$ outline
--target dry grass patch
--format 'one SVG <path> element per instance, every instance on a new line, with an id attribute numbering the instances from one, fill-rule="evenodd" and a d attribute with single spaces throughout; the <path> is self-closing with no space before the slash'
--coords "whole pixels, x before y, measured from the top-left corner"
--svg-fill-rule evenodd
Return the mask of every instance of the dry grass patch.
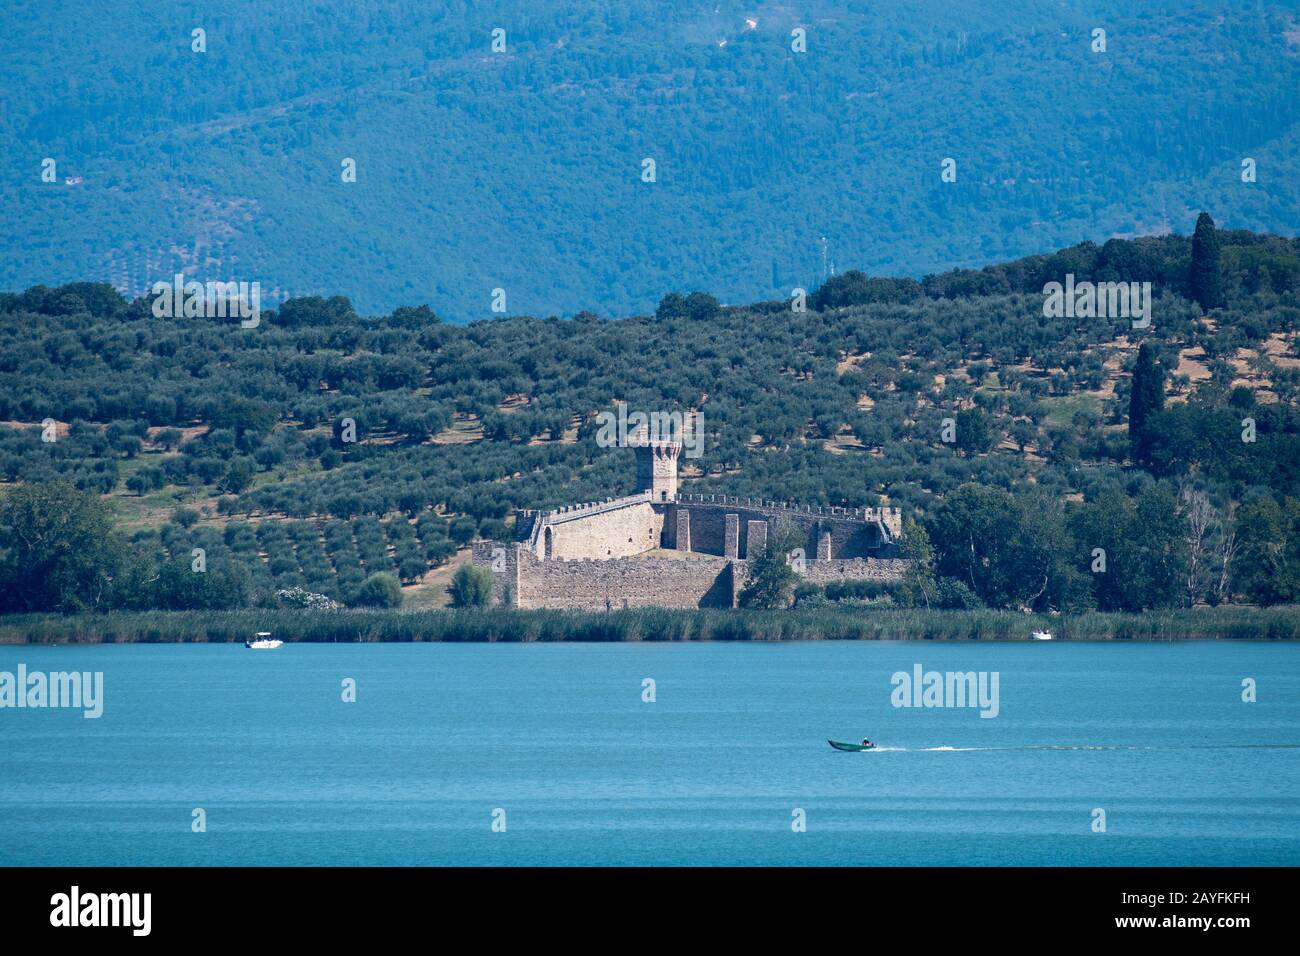
<path id="1" fill-rule="evenodd" d="M 1208 360 L 1203 349 L 1197 348 L 1185 348 L 1179 351 L 1179 362 L 1173 374 L 1186 376 L 1193 383 L 1211 379 L 1211 374 L 1208 365 Z"/>
<path id="2" fill-rule="evenodd" d="M 481 423 L 476 416 L 457 413 L 454 417 L 453 423 L 433 438 L 431 443 L 438 444 L 466 444 L 481 441 L 484 437 L 484 430 Z"/>
<path id="3" fill-rule="evenodd" d="M 403 586 L 403 607 L 407 609 L 435 609 L 449 607 L 450 597 L 447 590 L 456 571 L 461 565 L 469 561 L 472 549 L 465 548 L 458 551 L 446 564 L 425 573 L 419 582 Z"/>
<path id="4" fill-rule="evenodd" d="M 836 370 L 836 375 L 842 375 L 857 368 L 865 361 L 871 357 L 872 352 L 857 353 L 844 353 L 837 363 Z"/>

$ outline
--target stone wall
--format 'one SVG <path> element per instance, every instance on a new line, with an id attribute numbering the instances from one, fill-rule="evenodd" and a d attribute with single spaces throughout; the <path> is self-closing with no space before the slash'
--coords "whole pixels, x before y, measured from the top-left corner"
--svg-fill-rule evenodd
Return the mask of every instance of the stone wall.
<path id="1" fill-rule="evenodd" d="M 725 559 L 623 558 L 600 560 L 536 560 L 525 550 L 520 555 L 517 606 L 527 608 L 557 608 L 605 610 L 639 607 L 730 607 L 734 605 L 732 562 Z"/>
<path id="2" fill-rule="evenodd" d="M 492 569 L 495 602 L 527 608 L 617 609 L 636 607 L 732 607 L 749 576 L 749 560 L 756 558 L 779 525 L 788 523 L 799 536 L 804 553 L 802 580 L 820 585 L 846 580 L 899 581 L 908 563 L 894 558 L 902 522 L 897 509 L 811 508 L 723 495 L 657 495 L 655 481 L 675 475 L 676 458 L 657 447 L 640 449 L 638 460 L 649 487 L 633 496 L 549 510 L 517 513 L 515 543 L 478 542 L 473 545 L 473 563 Z M 643 553 L 660 547 L 714 557 L 649 558 Z"/>
<path id="3" fill-rule="evenodd" d="M 537 560 L 524 545 L 477 541 L 473 546 L 473 562 L 492 569 L 494 584 L 493 601 L 525 608 L 557 608 L 607 610 L 636 607 L 732 607 L 748 579 L 748 561 L 723 558 L 671 558 L 631 557 L 590 560 Z M 808 561 L 799 575 L 804 582 L 821 585 L 850 580 L 900 581 L 908 562 L 896 559 L 834 559 L 827 561 Z"/>
<path id="4" fill-rule="evenodd" d="M 868 522 L 883 525 L 886 539 L 895 540 L 902 537 L 902 514 L 899 508 L 850 508 L 801 505 L 793 503 L 718 494 L 706 494 L 684 493 L 677 496 L 677 503 L 684 505 L 731 505 L 758 512 L 766 517 L 785 516 L 803 516 L 811 518 L 854 523 Z"/>
<path id="5" fill-rule="evenodd" d="M 649 493 L 654 500 L 660 501 L 675 498 L 678 487 L 678 458 L 681 451 L 681 444 L 673 441 L 647 441 L 635 445 L 637 486 L 640 490 Z"/>
<path id="6" fill-rule="evenodd" d="M 626 557 L 659 547 L 662 541 L 665 515 L 662 507 L 652 507 L 644 497 L 637 498 L 570 511 L 551 513 L 538 519 L 541 526 L 532 530 L 536 557 L 576 560 Z"/>
<path id="7" fill-rule="evenodd" d="M 902 525 L 896 509 L 800 508 L 754 499 L 725 496 L 686 495 L 676 500 L 658 501 L 647 491 L 636 495 L 541 512 L 525 511 L 516 515 L 516 540 L 524 541 L 538 558 L 592 559 L 626 557 L 659 547 L 746 559 L 759 553 L 777 525 L 788 524 L 798 534 L 799 544 L 808 558 L 827 558 L 826 545 L 829 540 L 831 558 L 887 558 L 897 556 L 897 530 Z"/>
<path id="8" fill-rule="evenodd" d="M 737 515 L 739 538 L 737 555 L 745 558 L 756 556 L 762 546 L 751 547 L 750 537 L 753 530 L 761 526 L 767 530 L 761 536 L 763 542 L 772 534 L 774 525 L 787 521 L 800 536 L 800 544 L 809 558 L 817 557 L 819 538 L 823 532 L 830 531 L 831 558 L 892 556 L 895 547 L 882 539 L 877 522 L 853 518 L 851 512 L 839 514 L 780 509 L 734 503 L 737 499 L 728 498 L 726 503 L 676 502 L 667 505 L 668 546 L 684 550 L 676 541 L 676 529 L 680 527 L 677 514 L 683 511 L 689 515 L 690 550 L 723 556 L 727 554 L 727 515 Z"/>
<path id="9" fill-rule="evenodd" d="M 488 541 L 473 541 L 471 553 L 471 564 L 490 569 L 493 579 L 493 590 L 491 601 L 494 605 L 518 606 L 518 595 L 520 588 L 520 555 L 529 554 L 523 544 Z"/>

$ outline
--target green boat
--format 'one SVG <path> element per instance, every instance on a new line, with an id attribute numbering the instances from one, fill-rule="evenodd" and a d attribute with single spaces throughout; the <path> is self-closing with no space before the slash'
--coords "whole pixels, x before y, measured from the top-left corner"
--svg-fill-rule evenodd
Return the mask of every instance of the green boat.
<path id="1" fill-rule="evenodd" d="M 876 743 L 864 744 L 856 744 L 841 742 L 833 740 L 828 740 L 828 743 L 837 750 L 853 752 L 861 752 L 876 749 Z"/>

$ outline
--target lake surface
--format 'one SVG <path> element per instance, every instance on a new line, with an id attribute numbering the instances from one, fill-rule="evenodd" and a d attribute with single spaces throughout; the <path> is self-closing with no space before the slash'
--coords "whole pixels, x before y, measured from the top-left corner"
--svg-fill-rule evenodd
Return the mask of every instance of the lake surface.
<path id="1" fill-rule="evenodd" d="M 25 865 L 572 864 L 1209 865 L 1300 864 L 1300 646 L 1262 643 L 1112 644 L 826 643 L 779 644 L 291 645 L 270 652 L 216 645 L 0 646 L 0 671 L 103 671 L 105 704 L 99 720 L 71 710 L 0 709 L 0 863 Z M 927 670 L 998 673 L 998 716 L 985 719 L 972 708 L 895 708 L 891 674 Z M 858 741 L 867 735 L 883 749 L 861 754 L 833 751 L 826 739 Z M 1245 678 L 1257 681 L 1257 703 L 1241 701 Z M 206 811 L 206 833 L 190 829 L 196 807 Z M 356 703 L 342 701 L 345 678 L 356 680 Z M 1096 809 L 1105 810 L 1106 833 L 1093 832 Z M 655 681 L 653 703 L 642 701 L 645 678 Z M 491 828 L 496 810 L 504 811 L 505 833 Z"/>

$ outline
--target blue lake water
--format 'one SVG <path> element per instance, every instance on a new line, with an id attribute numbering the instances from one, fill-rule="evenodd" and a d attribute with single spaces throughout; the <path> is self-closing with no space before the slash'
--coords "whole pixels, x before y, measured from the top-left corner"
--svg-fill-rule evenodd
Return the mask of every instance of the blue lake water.
<path id="1" fill-rule="evenodd" d="M 80 711 L 0 709 L 0 863 L 27 865 L 570 864 L 1209 865 L 1300 864 L 1300 646 L 1267 643 L 1047 644 L 826 642 L 778 644 L 288 645 L 270 652 L 216 645 L 0 646 L 0 671 L 103 671 L 104 716 L 85 720 Z M 920 663 L 926 670 L 998 672 L 999 716 L 987 720 L 970 708 L 894 708 L 890 675 Z M 826 739 L 854 740 L 877 739 L 883 750 L 861 754 L 832 751 Z M 1244 678 L 1257 681 L 1257 703 L 1241 701 Z M 193 809 L 206 811 L 207 832 L 191 832 Z M 356 680 L 357 702 L 342 701 L 343 679 Z M 1105 810 L 1106 833 L 1093 832 L 1094 809 Z M 642 701 L 645 678 L 655 680 L 655 702 Z M 491 829 L 496 809 L 504 810 L 505 833 Z M 807 832 L 794 832 L 799 809 Z"/>

